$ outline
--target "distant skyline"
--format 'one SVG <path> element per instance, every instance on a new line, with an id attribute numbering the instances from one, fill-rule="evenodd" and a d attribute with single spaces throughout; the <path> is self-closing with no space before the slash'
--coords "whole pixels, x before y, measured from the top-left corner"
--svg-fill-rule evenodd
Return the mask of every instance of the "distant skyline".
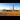
<path id="1" fill-rule="evenodd" d="M 0 10 L 5 9 L 9 9 L 9 11 L 11 7 L 12 10 L 14 4 L 14 9 L 17 10 L 15 9 L 20 9 L 20 3 L 0 3 Z"/>

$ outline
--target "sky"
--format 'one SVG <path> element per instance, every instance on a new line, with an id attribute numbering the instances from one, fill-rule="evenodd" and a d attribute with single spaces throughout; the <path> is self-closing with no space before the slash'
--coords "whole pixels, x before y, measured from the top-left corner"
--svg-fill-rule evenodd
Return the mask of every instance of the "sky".
<path id="1" fill-rule="evenodd" d="M 7 10 L 11 10 L 9 9 L 13 10 L 13 4 L 14 6 L 15 11 L 16 10 L 20 9 L 20 3 L 0 3 L 0 10 L 6 9 Z"/>

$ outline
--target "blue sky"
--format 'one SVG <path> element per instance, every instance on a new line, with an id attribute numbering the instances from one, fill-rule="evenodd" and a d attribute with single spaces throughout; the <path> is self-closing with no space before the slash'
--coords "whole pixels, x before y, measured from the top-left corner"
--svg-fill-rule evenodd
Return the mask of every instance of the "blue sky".
<path id="1" fill-rule="evenodd" d="M 20 3 L 0 3 L 0 10 L 5 9 L 11 9 L 9 8 L 13 9 L 13 5 L 14 5 L 14 9 L 20 9 Z"/>

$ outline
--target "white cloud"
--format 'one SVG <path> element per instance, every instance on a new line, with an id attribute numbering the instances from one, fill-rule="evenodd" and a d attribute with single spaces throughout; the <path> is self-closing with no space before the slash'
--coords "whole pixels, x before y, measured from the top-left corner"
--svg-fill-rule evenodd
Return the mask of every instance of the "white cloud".
<path id="1" fill-rule="evenodd" d="M 7 10 L 13 10 L 13 9 L 12 5 L 11 7 L 5 6 L 0 6 L 0 10 L 6 9 Z"/>
<path id="2" fill-rule="evenodd" d="M 19 10 L 20 8 L 14 8 L 14 10 Z"/>

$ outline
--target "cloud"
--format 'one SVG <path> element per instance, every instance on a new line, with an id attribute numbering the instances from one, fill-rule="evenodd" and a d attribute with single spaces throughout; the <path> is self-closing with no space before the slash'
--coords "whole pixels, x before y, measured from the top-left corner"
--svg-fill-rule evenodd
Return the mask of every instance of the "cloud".
<path id="1" fill-rule="evenodd" d="M 0 6 L 0 10 L 6 9 L 7 10 L 13 10 L 13 7 L 12 6 L 8 7 L 10 6 Z"/>

